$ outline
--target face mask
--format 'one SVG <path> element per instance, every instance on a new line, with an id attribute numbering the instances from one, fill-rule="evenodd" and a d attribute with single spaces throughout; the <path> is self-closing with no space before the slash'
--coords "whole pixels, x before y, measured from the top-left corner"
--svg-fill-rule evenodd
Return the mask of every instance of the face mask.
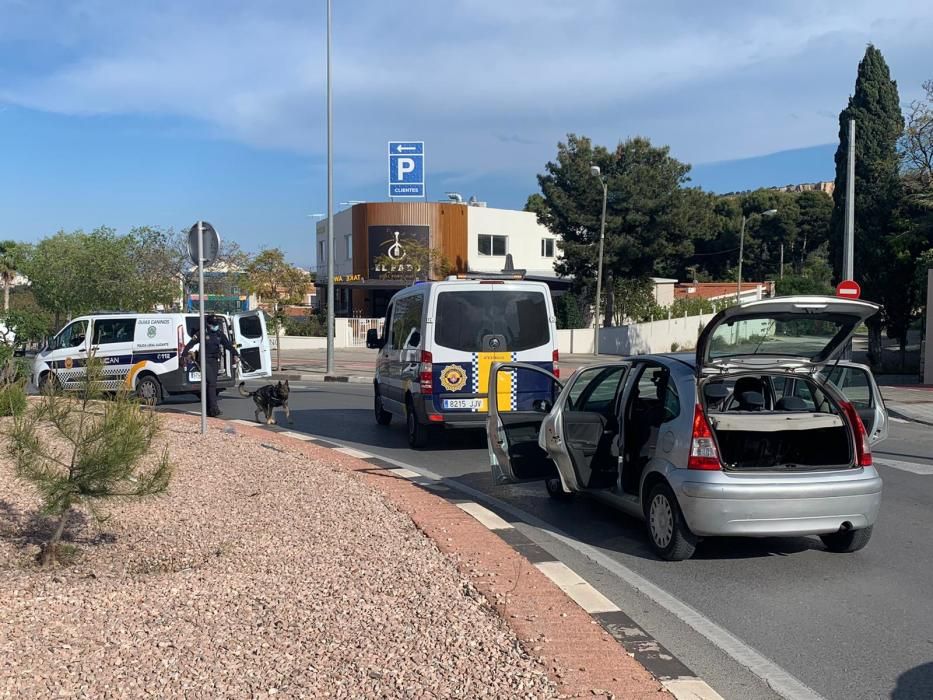
<path id="1" fill-rule="evenodd" d="M 219 331 L 219 325 L 212 325 L 208 327 L 210 331 L 215 332 Z"/>

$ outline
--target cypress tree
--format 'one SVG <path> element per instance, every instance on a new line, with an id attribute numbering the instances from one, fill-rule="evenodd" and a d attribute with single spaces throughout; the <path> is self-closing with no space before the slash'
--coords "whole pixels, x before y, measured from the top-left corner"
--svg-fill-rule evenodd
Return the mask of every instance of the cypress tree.
<path id="1" fill-rule="evenodd" d="M 833 212 L 831 222 L 831 242 L 837 279 L 842 278 L 849 119 L 856 120 L 855 167 L 855 247 L 854 276 L 863 289 L 863 298 L 884 304 L 899 301 L 893 297 L 904 285 L 895 283 L 896 272 L 892 269 L 888 238 L 896 226 L 896 211 L 900 201 L 901 185 L 899 169 L 898 141 L 903 133 L 904 123 L 896 82 L 891 79 L 889 68 L 881 52 L 870 44 L 859 64 L 855 90 L 839 117 L 839 144 L 835 156 L 836 169 Z M 869 324 L 871 335 L 871 351 L 876 357 L 880 350 L 881 318 L 875 317 Z"/>

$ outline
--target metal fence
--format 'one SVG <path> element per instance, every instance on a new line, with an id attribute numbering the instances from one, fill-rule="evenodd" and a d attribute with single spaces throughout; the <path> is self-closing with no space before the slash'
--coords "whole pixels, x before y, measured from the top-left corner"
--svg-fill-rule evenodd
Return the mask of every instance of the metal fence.
<path id="1" fill-rule="evenodd" d="M 380 318 L 376 319 L 364 318 L 350 318 L 345 320 L 347 321 L 347 337 L 346 339 L 347 347 L 366 347 L 366 333 L 371 329 L 376 329 L 382 335 L 384 324 L 384 319 Z"/>

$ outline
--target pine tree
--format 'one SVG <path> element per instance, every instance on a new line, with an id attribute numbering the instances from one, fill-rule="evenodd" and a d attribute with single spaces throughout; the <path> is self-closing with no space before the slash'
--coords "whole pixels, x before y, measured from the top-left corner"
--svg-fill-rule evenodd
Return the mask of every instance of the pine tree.
<path id="1" fill-rule="evenodd" d="M 66 396 L 56 391 L 44 395 L 22 415 L 16 418 L 9 434 L 9 451 L 15 462 L 17 476 L 35 487 L 43 503 L 42 512 L 57 519 L 50 537 L 43 547 L 41 559 L 43 565 L 53 563 L 59 556 L 59 542 L 76 507 L 85 506 L 95 518 L 103 520 L 97 504 L 107 500 L 137 498 L 160 493 L 167 488 L 172 472 L 166 449 L 154 454 L 152 444 L 159 431 L 159 420 L 153 412 L 142 407 L 128 391 L 119 391 L 109 400 L 104 400 L 103 362 L 92 356 L 87 359 L 85 378 L 75 396 Z"/>
<path id="2" fill-rule="evenodd" d="M 856 119 L 855 155 L 855 242 L 854 276 L 863 289 L 863 298 L 894 308 L 902 303 L 897 297 L 903 287 L 895 282 L 902 274 L 889 248 L 901 192 L 898 145 L 904 126 L 897 86 L 880 51 L 869 44 L 859 65 L 854 94 L 849 99 L 847 107 L 840 113 L 839 144 L 835 157 L 836 170 L 833 213 L 831 223 L 831 242 L 837 279 L 841 279 L 842 274 L 849 119 Z M 871 353 L 876 357 L 880 357 L 881 319 L 876 317 L 869 321 Z"/>

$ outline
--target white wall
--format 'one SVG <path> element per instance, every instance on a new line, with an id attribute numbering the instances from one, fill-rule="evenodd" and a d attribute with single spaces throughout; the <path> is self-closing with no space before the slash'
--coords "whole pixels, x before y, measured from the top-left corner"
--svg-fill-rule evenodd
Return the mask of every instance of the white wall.
<path id="1" fill-rule="evenodd" d="M 924 344 L 924 350 L 925 358 L 921 357 L 924 369 L 923 378 L 924 383 L 929 384 L 933 384 L 933 269 L 929 269 L 928 274 L 927 303 L 926 310 L 926 335 Z"/>
<path id="2" fill-rule="evenodd" d="M 346 237 L 352 235 L 352 207 L 334 214 L 335 261 L 334 265 L 335 275 L 347 275 L 352 274 L 352 239 L 350 243 L 351 247 L 348 251 Z M 326 256 L 322 257 L 320 253 L 320 243 L 327 240 L 327 219 L 317 221 L 316 232 L 315 249 L 317 280 L 326 282 L 327 274 L 327 263 Z"/>
<path id="3" fill-rule="evenodd" d="M 672 343 L 677 343 L 679 349 L 695 349 L 698 335 L 713 317 L 713 313 L 699 316 L 684 317 L 639 324 L 632 324 L 620 327 L 600 329 L 600 354 L 629 355 L 672 352 Z"/>
<path id="4" fill-rule="evenodd" d="M 467 210 L 468 251 L 467 257 L 470 270 L 484 272 L 497 272 L 502 270 L 505 265 L 505 256 L 487 256 L 479 254 L 478 237 L 482 234 L 504 235 L 508 237 L 506 252 L 512 255 L 515 268 L 525 269 L 531 274 L 555 276 L 553 266 L 556 258 L 546 258 L 541 256 L 541 239 L 546 238 L 554 239 L 554 252 L 556 257 L 559 253 L 556 236 L 549 232 L 547 228 L 538 223 L 536 214 L 528 212 L 469 206 Z"/>

